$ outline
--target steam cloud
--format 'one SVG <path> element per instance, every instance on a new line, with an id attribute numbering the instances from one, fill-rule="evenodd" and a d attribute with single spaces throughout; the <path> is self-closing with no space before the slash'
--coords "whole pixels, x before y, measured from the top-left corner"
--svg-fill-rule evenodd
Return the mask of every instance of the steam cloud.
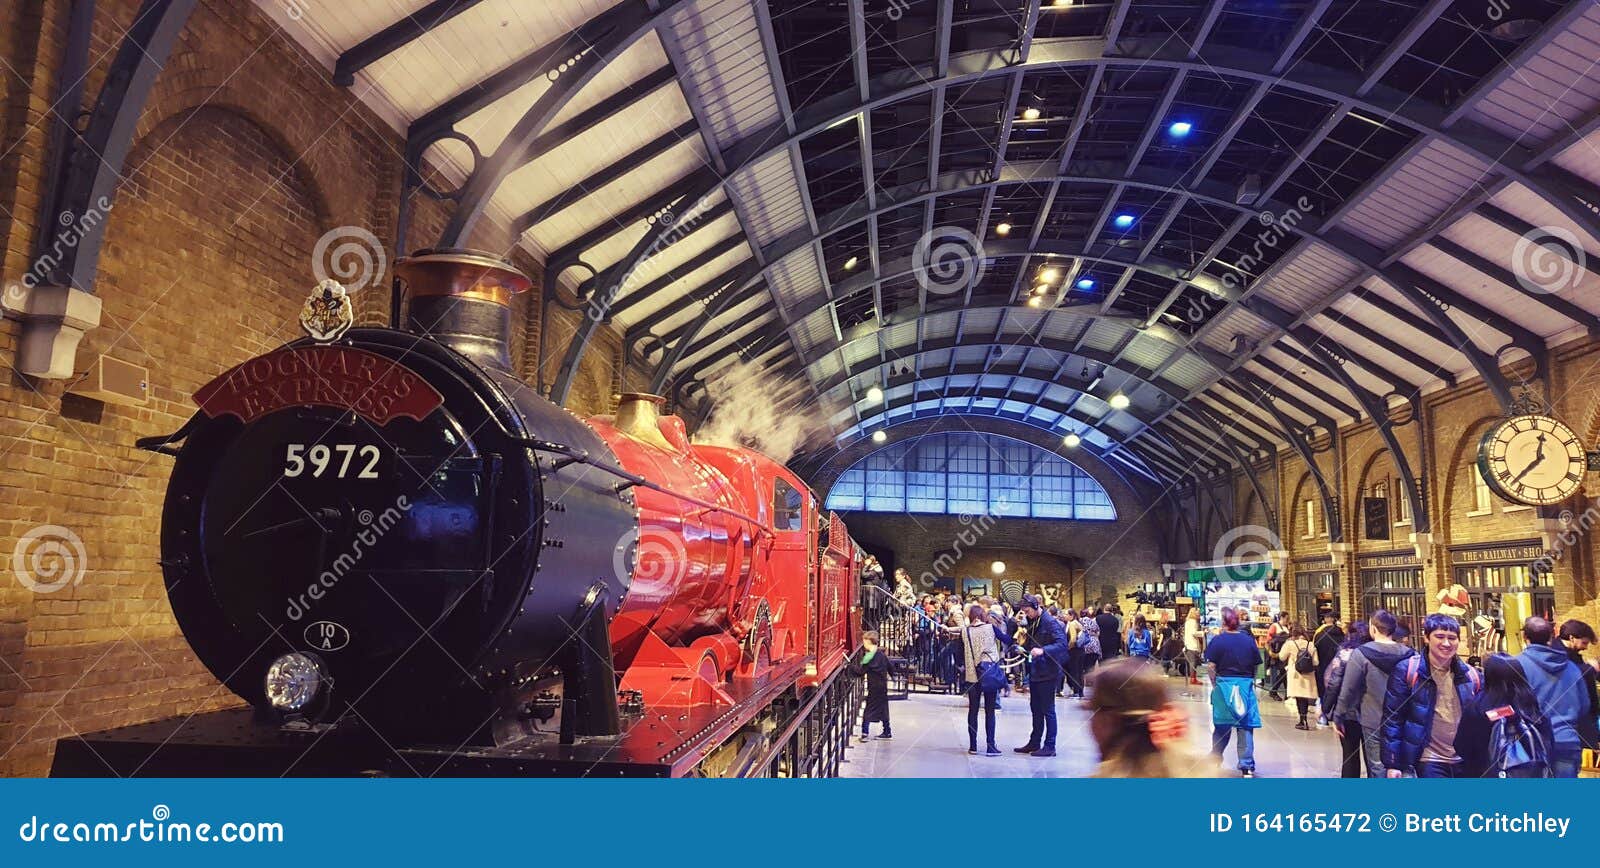
<path id="1" fill-rule="evenodd" d="M 710 417 L 693 438 L 696 443 L 729 447 L 747 447 L 761 452 L 781 463 L 786 462 L 804 445 L 822 432 L 821 408 L 809 408 L 809 412 L 781 411 L 772 399 L 781 383 L 765 375 L 755 363 L 741 362 L 705 382 L 706 392 L 713 405 Z"/>

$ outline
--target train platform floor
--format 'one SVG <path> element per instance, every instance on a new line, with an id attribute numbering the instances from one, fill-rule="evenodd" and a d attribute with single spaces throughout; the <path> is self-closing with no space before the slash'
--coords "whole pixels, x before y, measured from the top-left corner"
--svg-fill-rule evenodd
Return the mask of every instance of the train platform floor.
<path id="1" fill-rule="evenodd" d="M 912 693 L 908 699 L 890 702 L 893 739 L 878 740 L 878 724 L 873 724 L 873 738 L 864 744 L 853 739 L 840 775 L 849 778 L 937 778 L 1084 777 L 1092 774 L 1098 762 L 1098 752 L 1089 730 L 1090 704 L 1067 697 L 1056 700 L 1058 713 L 1057 757 L 1037 758 L 1011 752 L 1026 741 L 1031 725 L 1028 695 L 1017 693 L 1002 698 L 997 718 L 997 741 L 1003 756 L 969 755 L 966 751 L 966 697 L 946 694 Z M 1332 728 L 1297 731 L 1294 709 L 1259 692 L 1263 725 L 1256 733 L 1255 750 L 1258 777 L 1339 777 L 1338 737 Z M 1210 749 L 1210 707 L 1206 688 L 1184 686 L 1182 678 L 1170 678 L 1173 698 L 1189 711 L 1189 737 L 1197 757 L 1204 760 Z M 1220 775 L 1235 776 L 1235 746 L 1230 742 Z M 980 747 L 983 738 L 980 712 Z"/>

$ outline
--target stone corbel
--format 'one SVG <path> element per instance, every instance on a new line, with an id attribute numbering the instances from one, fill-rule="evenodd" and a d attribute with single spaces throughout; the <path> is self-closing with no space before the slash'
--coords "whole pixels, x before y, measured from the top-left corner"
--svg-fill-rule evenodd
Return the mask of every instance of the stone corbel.
<path id="1" fill-rule="evenodd" d="M 1267 556 L 1271 566 L 1277 572 L 1282 573 L 1286 568 L 1290 558 L 1290 551 L 1280 549 L 1267 552 Z"/>
<path id="2" fill-rule="evenodd" d="M 1349 555 L 1353 550 L 1353 544 L 1346 542 L 1335 542 L 1329 544 L 1329 549 L 1331 565 L 1336 568 L 1342 567 L 1346 564 Z"/>
<path id="3" fill-rule="evenodd" d="M 86 331 L 99 325 L 102 308 L 101 299 L 95 295 L 69 286 L 29 286 L 8 286 L 0 300 L 5 316 L 22 322 L 15 369 L 22 374 L 48 379 L 66 379 L 74 374 L 77 347 Z"/>
<path id="4" fill-rule="evenodd" d="M 1426 563 L 1432 560 L 1432 533 L 1410 533 L 1409 538 L 1414 552 L 1419 561 Z"/>

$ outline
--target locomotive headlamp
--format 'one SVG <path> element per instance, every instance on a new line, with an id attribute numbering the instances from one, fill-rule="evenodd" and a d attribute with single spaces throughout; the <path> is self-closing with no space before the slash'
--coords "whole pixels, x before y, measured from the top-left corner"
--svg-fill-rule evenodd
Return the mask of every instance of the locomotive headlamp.
<path id="1" fill-rule="evenodd" d="M 265 678 L 265 690 L 268 701 L 277 710 L 288 712 L 302 711 L 320 696 L 328 680 L 323 664 L 314 655 L 293 651 L 276 659 L 268 669 Z"/>

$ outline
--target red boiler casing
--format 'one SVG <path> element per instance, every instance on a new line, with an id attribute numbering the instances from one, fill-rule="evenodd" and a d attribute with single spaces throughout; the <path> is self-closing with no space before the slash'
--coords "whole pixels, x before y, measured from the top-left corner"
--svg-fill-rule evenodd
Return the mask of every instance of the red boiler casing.
<path id="1" fill-rule="evenodd" d="M 587 423 L 608 443 L 622 468 L 668 490 L 634 485 L 638 536 L 618 542 L 616 558 L 620 570 L 632 565 L 632 583 L 610 627 L 614 658 L 621 675 L 620 691 L 638 691 L 647 706 L 734 705 L 726 685 L 735 679 L 761 679 L 780 668 L 802 683 L 831 671 L 848 651 L 849 576 L 855 561 L 853 547 L 836 517 L 829 517 L 830 553 L 818 553 L 818 504 L 807 486 L 782 465 L 752 450 L 690 444 L 680 418 L 658 415 L 659 397 L 627 394 L 616 416 L 592 416 Z"/>

